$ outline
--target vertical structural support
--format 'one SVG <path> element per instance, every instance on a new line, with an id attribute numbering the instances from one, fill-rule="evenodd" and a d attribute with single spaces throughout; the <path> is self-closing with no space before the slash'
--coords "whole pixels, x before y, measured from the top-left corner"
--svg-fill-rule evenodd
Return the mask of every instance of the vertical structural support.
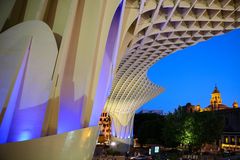
<path id="1" fill-rule="evenodd" d="M 64 96 L 59 93 L 63 90 L 66 85 L 71 84 L 71 72 L 73 63 L 69 55 L 74 56 L 76 51 L 77 45 L 77 37 L 79 36 L 79 32 L 81 17 L 82 11 L 83 13 L 83 8 L 78 7 L 83 6 L 82 2 L 69 0 L 62 2 L 58 2 L 57 13 L 63 8 L 66 10 L 62 13 L 68 14 L 66 18 L 66 14 L 63 19 L 57 15 L 53 26 L 53 30 L 58 34 L 62 35 L 62 40 L 60 49 L 58 54 L 58 58 L 55 66 L 55 70 L 53 74 L 53 84 L 51 90 L 50 99 L 47 108 L 46 112 L 41 136 L 53 135 L 59 133 L 67 131 L 64 127 L 64 119 L 60 120 L 59 116 L 64 116 L 64 113 L 61 108 L 66 101 L 62 98 L 63 104 L 60 106 L 60 96 Z M 70 72 L 66 75 L 65 72 Z M 57 24 L 61 24 L 60 26 Z M 71 88 L 67 89 L 70 90 Z M 61 113 L 60 110 L 61 109 Z"/>
<path id="2" fill-rule="evenodd" d="M 133 135 L 133 129 L 134 115 L 132 115 L 127 124 L 127 125 L 120 124 L 122 123 L 119 121 L 117 116 L 111 115 L 110 115 L 112 119 L 112 126 L 113 126 L 112 128 L 113 136 L 120 139 L 124 140 L 131 139 Z M 126 144 L 128 142 L 127 140 Z"/>
<path id="3" fill-rule="evenodd" d="M 83 99 L 76 99 L 74 93 L 74 80 L 73 82 L 74 70 L 76 61 L 76 57 L 78 53 L 78 46 L 80 34 L 80 30 L 82 26 L 81 22 L 84 10 L 84 0 L 78 1 L 72 1 L 70 8 L 71 12 L 69 14 L 69 24 L 66 28 L 63 34 L 62 48 L 60 48 L 59 55 L 60 65 L 58 80 L 57 84 L 57 88 L 55 97 L 58 99 L 59 96 L 59 105 L 57 133 L 62 133 L 73 130 L 80 129 L 80 124 L 81 104 Z"/>
<path id="4" fill-rule="evenodd" d="M 25 21 L 28 20 L 35 20 L 35 19 L 39 20 L 43 20 L 44 18 L 44 14 L 47 8 L 48 2 L 48 0 L 29 0 L 27 3 L 24 19 Z"/>
<path id="5" fill-rule="evenodd" d="M 113 16 L 119 4 L 119 1 L 108 1 L 82 0 L 72 1 L 70 6 L 67 24 L 64 30 L 59 55 L 53 80 L 56 85 L 52 89 L 51 100 L 47 108 L 47 112 L 42 133 L 42 136 L 52 134 L 65 132 L 87 127 L 89 126 L 92 113 L 93 105 L 94 103 L 99 104 L 96 99 L 97 86 L 100 79 L 102 80 L 106 77 L 101 77 L 101 67 L 110 71 L 107 75 L 111 73 L 112 67 L 109 63 L 113 59 L 111 55 L 112 53 L 107 54 L 104 59 L 104 52 L 107 39 Z M 101 88 L 97 94 L 102 97 L 100 93 Z M 54 133 L 54 128 L 58 130 Z M 59 23 L 56 20 L 54 24 Z M 108 84 L 109 86 L 109 82 L 103 82 Z M 59 104 L 59 109 L 56 105 Z M 55 103 L 51 101 L 57 101 Z M 58 29 L 53 26 L 53 28 Z M 61 27 L 59 31 L 60 34 Z"/>
<path id="6" fill-rule="evenodd" d="M 124 6 L 124 1 L 122 1 L 119 5 L 113 17 L 108 35 L 103 61 L 101 68 L 100 75 L 97 88 L 96 93 L 94 100 L 92 112 L 90 120 L 89 126 L 95 126 L 98 124 L 100 115 L 102 112 L 105 104 L 109 95 L 111 87 L 113 76 L 113 71 L 115 67 L 115 63 L 118 51 L 119 45 L 120 36 L 122 24 L 122 18 Z"/>
<path id="7" fill-rule="evenodd" d="M 117 148 L 115 149 L 121 152 L 126 152 L 130 150 L 130 146 L 132 145 L 133 131 L 133 129 L 134 115 L 133 115 L 128 122 L 128 124 L 126 125 L 122 125 L 116 116 L 111 116 L 112 120 L 112 135 L 111 140 L 116 142 L 117 144 Z"/>
<path id="8" fill-rule="evenodd" d="M 12 89 L 9 90 L 10 94 L 7 98 L 7 101 L 4 103 L 8 106 L 4 109 L 5 111 L 1 113 L 4 115 L 0 115 L 3 117 L 1 117 L 2 119 L 0 127 L 0 143 L 6 143 L 8 138 L 11 125 L 13 117 L 17 103 L 17 100 L 19 96 L 19 93 L 21 89 L 21 85 L 23 81 L 25 70 L 26 72 L 26 66 L 29 54 L 30 44 L 26 51 L 22 60 L 20 63 L 21 64 L 19 69 L 17 72 L 17 76 L 15 80 L 12 81 L 14 81 L 14 85 Z"/>
<path id="9" fill-rule="evenodd" d="M 5 105 L 4 110 L 6 110 L 5 114 L 2 116 L 2 129 L 6 130 L 5 139 L 9 142 L 13 142 L 27 140 L 40 137 L 45 112 L 50 92 L 50 88 L 52 84 L 52 76 L 57 55 L 57 46 L 51 30 L 46 24 L 40 21 L 27 21 L 10 28 L 0 35 L 0 39 L 4 41 L 3 50 L 0 49 L 3 56 L 8 63 L 5 63 L 5 68 L 9 73 L 4 75 L 6 77 L 1 77 L 5 72 L 1 69 L 0 79 L 4 82 L 8 80 L 12 81 L 14 89 L 4 88 L 8 90 L 9 94 L 5 101 Z M 17 79 L 9 78 L 10 72 L 11 70 L 15 71 L 18 75 Z M 22 61 L 20 55 L 25 51 L 29 56 Z M 11 67 L 20 62 L 21 69 Z M 28 42 L 28 51 L 22 49 Z M 31 46 L 30 43 L 30 37 L 31 35 Z"/>
<path id="10" fill-rule="evenodd" d="M 14 6 L 15 0 L 5 0 L 0 1 L 0 16 L 1 14 L 0 19 L 0 31 L 1 31 L 11 12 L 11 10 L 12 10 Z"/>

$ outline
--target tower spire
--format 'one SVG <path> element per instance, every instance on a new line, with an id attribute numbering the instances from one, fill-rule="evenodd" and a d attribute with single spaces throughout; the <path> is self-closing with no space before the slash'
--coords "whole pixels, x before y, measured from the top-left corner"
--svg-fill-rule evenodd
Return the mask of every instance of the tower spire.
<path id="1" fill-rule="evenodd" d="M 223 103 L 222 102 L 220 91 L 218 89 L 216 83 L 213 91 L 211 95 L 211 98 L 210 103 L 213 107 L 214 110 L 219 108 L 218 107 L 218 106 Z"/>

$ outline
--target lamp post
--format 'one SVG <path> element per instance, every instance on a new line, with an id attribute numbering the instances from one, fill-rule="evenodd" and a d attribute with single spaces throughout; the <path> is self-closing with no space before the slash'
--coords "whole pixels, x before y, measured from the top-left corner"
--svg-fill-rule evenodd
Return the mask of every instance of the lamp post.
<path id="1" fill-rule="evenodd" d="M 116 145 L 116 142 L 113 141 L 109 144 L 113 147 L 117 146 Z"/>

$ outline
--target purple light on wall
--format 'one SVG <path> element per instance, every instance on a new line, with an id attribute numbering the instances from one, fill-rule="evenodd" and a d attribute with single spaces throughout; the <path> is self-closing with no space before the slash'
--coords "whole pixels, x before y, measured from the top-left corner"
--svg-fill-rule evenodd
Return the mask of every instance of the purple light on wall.
<path id="1" fill-rule="evenodd" d="M 24 140 L 28 140 L 41 137 L 41 133 L 42 127 L 44 120 L 45 111 L 46 111 L 47 102 L 42 104 L 35 106 L 30 107 L 32 108 L 21 109 L 20 110 L 18 105 L 17 105 L 12 122 L 7 141 L 10 142 L 22 141 L 22 140 L 24 136 Z"/>
<path id="2" fill-rule="evenodd" d="M 116 136 L 116 129 L 115 128 L 113 119 L 112 118 L 111 127 L 111 132 L 112 136 Z"/>
<path id="3" fill-rule="evenodd" d="M 89 126 L 95 126 L 97 125 L 107 97 L 111 85 L 112 77 L 112 70 L 113 60 L 117 53 L 116 51 L 117 37 L 120 37 L 119 29 L 119 25 L 120 17 L 122 13 L 122 2 L 115 13 L 113 20 L 111 24 L 109 33 L 103 58 L 103 62 L 101 67 L 96 94 L 94 100 L 93 108 L 90 120 Z M 82 110 L 86 97 L 82 97 L 78 99 L 74 99 L 74 84 L 72 80 L 73 78 L 73 73 L 75 65 L 74 64 L 76 55 L 72 54 L 68 56 L 67 61 L 68 64 L 65 69 L 61 88 L 60 103 L 60 108 L 58 120 L 58 124 L 57 133 L 62 133 L 82 128 L 81 124 L 81 118 Z M 77 40 L 72 43 L 77 44 Z M 73 51 L 72 53 L 77 53 Z"/>
<path id="4" fill-rule="evenodd" d="M 75 90 L 74 83 L 73 78 L 74 80 L 74 75 L 75 65 L 77 54 L 78 39 L 79 38 L 72 38 L 71 41 L 68 51 L 72 54 L 68 54 L 66 59 L 63 76 L 61 76 L 62 78 L 61 86 L 60 91 L 59 107 L 58 120 L 57 133 L 62 133 L 74 130 L 79 129 L 82 127 L 80 121 L 85 99 L 84 95 L 81 97 L 75 98 L 74 92 Z M 80 23 L 78 23 L 79 18 L 78 20 L 75 20 L 75 24 L 73 29 L 74 33 L 72 34 L 79 34 L 80 32 Z M 79 15 L 78 11 L 76 14 Z M 80 82 L 75 82 L 78 83 Z"/>
<path id="5" fill-rule="evenodd" d="M 115 60 L 117 55 L 118 43 L 120 36 L 120 29 L 121 19 L 123 11 L 123 5 L 124 1 L 122 1 L 119 5 L 113 17 L 110 28 L 109 32 L 105 49 L 105 52 L 99 78 L 98 85 L 95 97 L 93 106 L 92 113 L 89 126 L 96 126 L 98 123 L 100 116 L 102 112 L 107 99 L 112 82 L 112 73 L 113 67 L 115 64 Z"/>
<path id="6" fill-rule="evenodd" d="M 26 88 L 24 86 L 25 80 L 29 80 L 26 78 L 26 74 L 30 73 L 29 69 L 33 69 L 29 67 L 29 63 L 28 61 L 32 44 L 30 43 L 29 47 L 26 53 L 22 62 L 22 65 L 18 74 L 17 81 L 16 79 L 15 84 L 16 88 L 13 90 L 9 104 L 7 110 L 12 113 L 10 114 L 6 114 L 4 115 L 4 119 L 6 119 L 7 125 L 5 125 L 4 140 L 6 142 L 13 142 L 32 139 L 35 138 L 39 138 L 41 135 L 42 126 L 47 105 L 47 102 L 41 102 L 41 104 L 37 104 L 40 103 L 37 98 L 35 99 L 29 99 L 29 101 L 32 101 L 36 104 L 30 103 L 32 104 L 28 106 L 27 107 L 25 103 L 21 103 L 23 98 L 25 97 L 29 97 L 29 95 L 33 93 L 29 92 L 24 92 Z M 44 94 L 49 94 L 50 90 L 50 87 L 49 90 L 44 90 Z M 39 93 L 37 90 L 33 90 L 33 91 L 35 95 Z M 49 84 L 44 85 L 48 87 Z M 26 84 L 27 87 L 28 86 L 30 84 Z M 2 140 L 2 135 L 1 138 Z"/>
<path id="7" fill-rule="evenodd" d="M 22 107 L 20 104 L 22 97 L 24 86 L 23 87 L 26 72 L 27 68 L 28 60 L 30 52 L 31 44 L 30 45 L 28 51 L 28 56 L 23 63 L 25 66 L 24 70 L 22 74 L 22 79 L 19 85 L 18 93 L 17 98 L 15 104 L 15 108 L 8 135 L 7 142 L 13 142 L 32 139 L 35 138 L 39 138 L 41 135 L 42 126 L 44 119 L 44 115 L 46 110 L 47 104 L 47 102 L 40 104 L 35 105 L 37 106 L 30 106 L 26 108 Z M 27 93 L 30 94 L 32 93 Z"/>
<path id="8" fill-rule="evenodd" d="M 121 129 L 120 134 L 120 138 L 123 139 L 125 138 L 125 133 L 126 127 L 122 126 Z"/>
<path id="9" fill-rule="evenodd" d="M 27 60 L 29 56 L 30 46 L 31 46 L 31 42 L 30 41 L 29 47 L 26 51 L 26 52 L 23 58 L 21 67 L 20 68 L 14 85 L 7 108 L 2 121 L 0 129 L 0 143 L 6 143 L 8 138 L 9 132 L 11 125 L 14 113 L 17 101 L 19 95 L 20 87 L 21 89 L 21 84 L 23 80 L 24 74 L 26 67 Z"/>
<path id="10" fill-rule="evenodd" d="M 32 138 L 31 133 L 30 131 L 24 131 L 20 134 L 19 135 L 18 141 L 23 141 L 28 140 Z"/>
<path id="11" fill-rule="evenodd" d="M 80 98 L 79 100 L 75 101 L 71 98 L 69 97 L 74 97 L 73 95 L 71 96 L 70 94 L 66 95 L 68 92 L 66 92 L 62 94 L 60 100 L 60 109 L 58 122 L 58 126 L 57 133 L 62 133 L 74 130 L 81 128 L 80 120 L 80 116 L 82 111 L 82 107 L 84 103 L 84 97 Z M 73 92 L 73 89 L 72 90 Z"/>
<path id="12" fill-rule="evenodd" d="M 127 139 L 133 137 L 133 122 L 134 116 L 129 120 L 128 125 L 124 126 L 120 123 L 117 117 L 112 118 L 112 135 L 118 138 L 123 139 Z"/>

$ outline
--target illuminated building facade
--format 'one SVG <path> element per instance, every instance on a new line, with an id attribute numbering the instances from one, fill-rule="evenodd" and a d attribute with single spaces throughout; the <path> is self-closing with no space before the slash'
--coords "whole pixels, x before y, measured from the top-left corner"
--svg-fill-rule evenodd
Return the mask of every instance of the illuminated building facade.
<path id="1" fill-rule="evenodd" d="M 101 143 L 105 143 L 109 144 L 109 143 L 111 139 L 111 123 L 112 123 L 110 115 L 106 112 L 103 112 L 101 115 L 99 122 L 100 129 L 99 138 L 98 142 Z"/>
<path id="2" fill-rule="evenodd" d="M 222 136 L 221 137 L 221 148 L 226 150 L 235 151 L 240 151 L 240 132 L 224 132 Z"/>
<path id="3" fill-rule="evenodd" d="M 222 149 L 234 151 L 240 151 L 240 114 L 240 109 L 238 108 L 239 109 L 222 110 L 215 113 L 219 114 L 224 117 L 225 121 L 224 130 L 223 134 L 221 135 L 220 146 Z"/>
<path id="4" fill-rule="evenodd" d="M 220 92 L 217 87 L 216 85 L 211 95 L 210 104 L 210 105 L 204 108 L 201 108 L 200 105 L 195 105 L 197 106 L 191 105 L 187 105 L 186 108 L 187 106 L 187 111 L 190 112 L 197 112 L 210 111 L 214 111 L 230 109 L 234 109 L 238 108 L 238 103 L 235 101 L 233 102 L 232 107 L 228 107 L 228 106 L 222 103 L 221 93 Z"/>
<path id="5" fill-rule="evenodd" d="M 201 105 L 198 105 L 194 106 L 196 105 L 187 104 L 186 107 L 187 112 L 191 113 L 194 112 L 201 112 L 204 110 L 199 106 Z"/>

